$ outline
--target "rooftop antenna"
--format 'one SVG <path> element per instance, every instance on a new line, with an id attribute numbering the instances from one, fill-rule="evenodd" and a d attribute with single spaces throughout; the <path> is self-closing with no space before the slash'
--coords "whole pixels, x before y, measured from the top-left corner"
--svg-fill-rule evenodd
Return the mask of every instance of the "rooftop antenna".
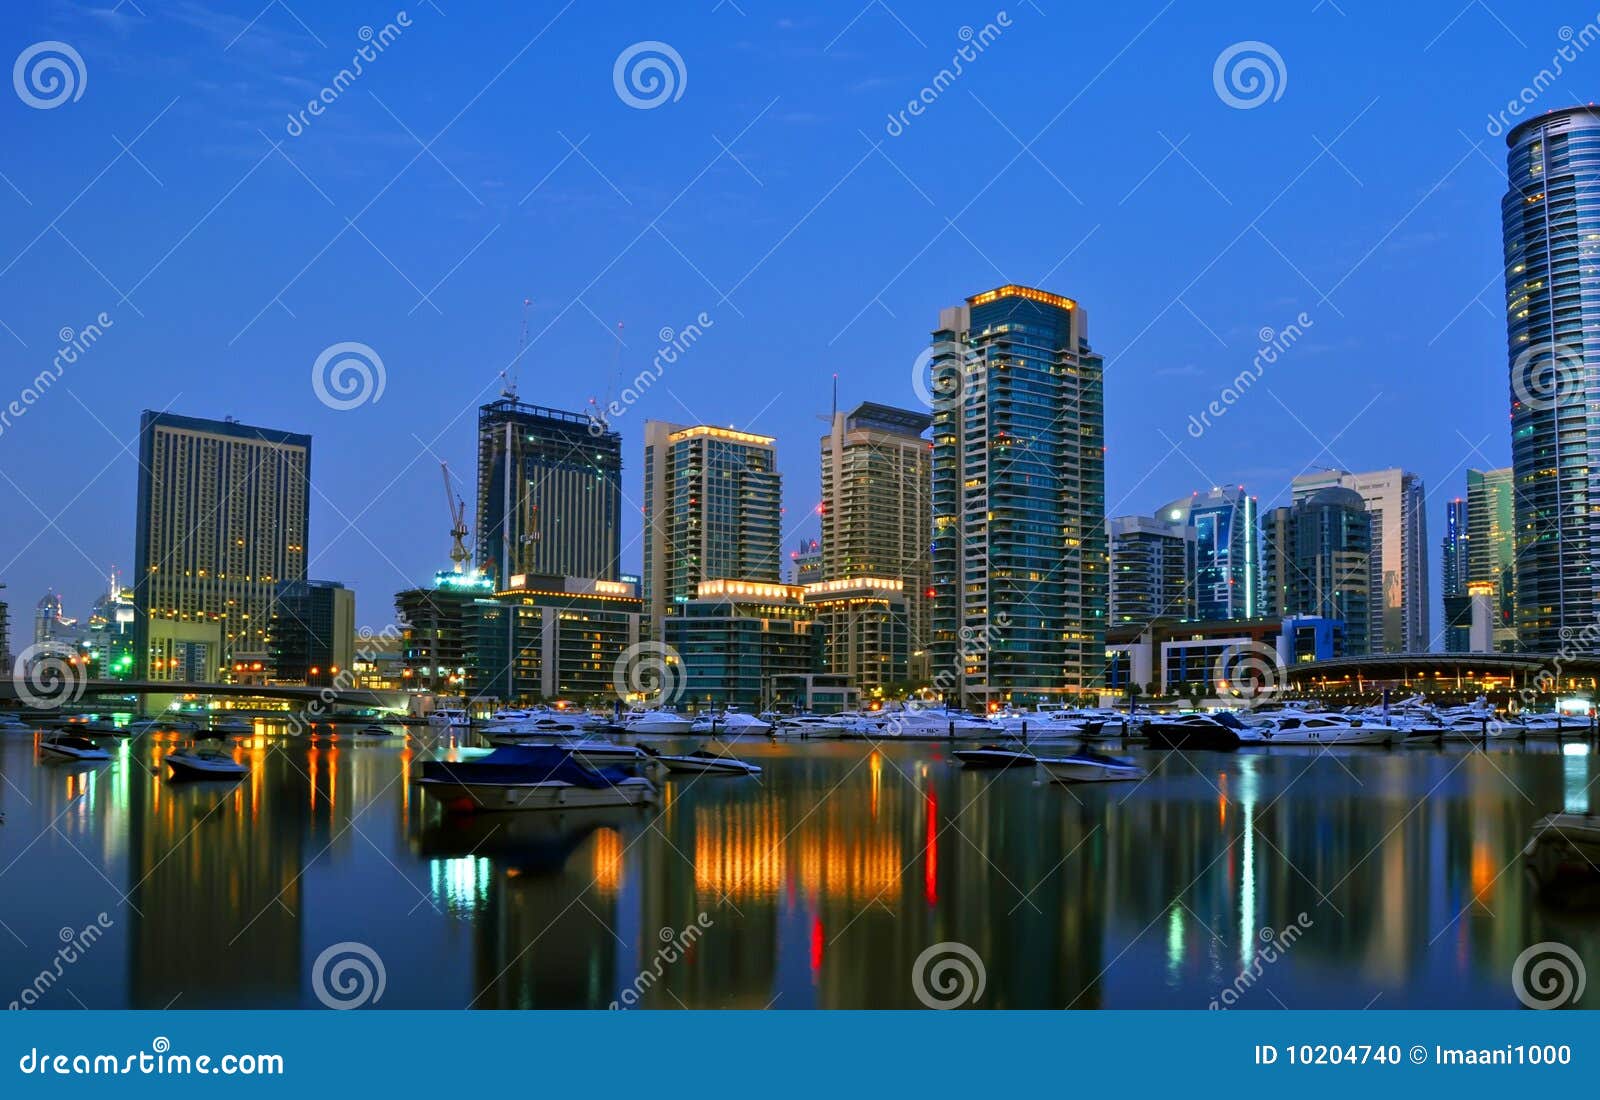
<path id="1" fill-rule="evenodd" d="M 516 368 L 527 348 L 529 335 L 528 313 L 532 303 L 531 298 L 525 297 L 522 302 L 522 308 L 519 343 L 517 354 L 508 366 L 500 372 L 504 385 L 502 391 L 502 396 L 513 401 L 517 400 Z"/>
<path id="2" fill-rule="evenodd" d="M 468 529 L 465 523 L 465 502 L 452 491 L 450 473 L 446 462 L 440 461 L 449 512 L 451 517 L 450 534 L 454 542 L 450 554 L 455 574 L 462 574 L 466 572 L 465 563 L 471 558 L 464 541 L 468 533 Z"/>

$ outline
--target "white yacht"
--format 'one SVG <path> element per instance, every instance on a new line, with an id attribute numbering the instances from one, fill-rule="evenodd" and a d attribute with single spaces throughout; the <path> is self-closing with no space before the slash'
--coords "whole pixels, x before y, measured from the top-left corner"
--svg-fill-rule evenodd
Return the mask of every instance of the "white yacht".
<path id="1" fill-rule="evenodd" d="M 823 715 L 803 713 L 778 717 L 773 724 L 770 734 L 776 738 L 798 737 L 803 738 L 838 738 L 846 732 L 848 726 L 859 716 L 847 716 L 843 714 Z"/>
<path id="2" fill-rule="evenodd" d="M 1285 711 L 1249 727 L 1251 731 L 1260 735 L 1260 743 L 1275 745 L 1390 745 L 1405 740 L 1405 731 L 1395 726 L 1339 714 L 1302 711 Z M 1241 742 L 1256 743 L 1255 738 L 1241 734 Z"/>
<path id="3" fill-rule="evenodd" d="M 863 716 L 848 727 L 852 733 L 869 738 L 888 738 L 895 737 L 918 738 L 979 737 L 991 738 L 1007 732 L 1001 723 L 989 718 L 941 707 L 911 707 L 895 710 L 885 710 Z"/>
<path id="4" fill-rule="evenodd" d="M 454 708 L 436 708 L 428 715 L 428 724 L 435 727 L 452 728 L 468 728 L 471 724 L 470 716 L 465 710 Z"/>
<path id="5" fill-rule="evenodd" d="M 209 728 L 216 732 L 226 734 L 250 734 L 254 732 L 254 722 L 242 716 L 223 716 L 214 720 Z"/>
<path id="6" fill-rule="evenodd" d="M 569 714 L 548 708 L 533 708 L 524 710 L 501 710 L 492 715 L 489 723 L 481 728 L 480 732 L 489 737 L 504 735 L 560 735 L 578 733 L 588 728 L 587 716 L 580 713 Z"/>
<path id="7" fill-rule="evenodd" d="M 730 709 L 718 714 L 708 714 L 696 719 L 691 728 L 692 733 L 712 735 L 720 734 L 733 736 L 744 735 L 764 735 L 772 731 L 772 725 L 754 716 Z"/>
<path id="8" fill-rule="evenodd" d="M 647 710 L 637 710 L 628 712 L 623 715 L 623 727 L 625 732 L 641 734 L 686 734 L 691 732 L 693 724 L 691 720 L 665 707 Z"/>

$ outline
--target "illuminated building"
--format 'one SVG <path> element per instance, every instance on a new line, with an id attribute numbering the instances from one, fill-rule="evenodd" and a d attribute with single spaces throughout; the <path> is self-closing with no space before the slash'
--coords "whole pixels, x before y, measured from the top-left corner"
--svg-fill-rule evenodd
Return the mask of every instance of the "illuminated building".
<path id="1" fill-rule="evenodd" d="M 1363 655 L 1371 651 L 1369 570 L 1373 560 L 1372 531 L 1375 524 L 1358 491 L 1337 487 L 1322 489 L 1296 501 L 1292 506 L 1272 509 L 1263 520 L 1267 615 L 1276 617 L 1311 616 L 1343 622 L 1343 642 L 1339 655 Z"/>
<path id="2" fill-rule="evenodd" d="M 929 414 L 866 402 L 849 413 L 835 412 L 829 434 L 821 439 L 821 572 L 808 580 L 829 582 L 853 578 L 891 578 L 900 581 L 910 650 L 919 653 L 928 647 L 930 636 L 928 588 L 931 580 L 930 539 L 930 501 L 931 451 L 925 434 L 933 422 Z"/>
<path id="3" fill-rule="evenodd" d="M 948 698 L 963 705 L 1009 699 L 1020 702 L 1097 692 L 1102 679 L 1108 567 L 1105 529 L 1103 361 L 1089 346 L 1085 311 L 1072 300 L 1036 289 L 1009 285 L 973 296 L 962 304 L 942 310 L 932 338 L 932 631 L 932 678 L 953 680 Z"/>
<path id="4" fill-rule="evenodd" d="M 802 539 L 796 548 L 790 552 L 791 565 L 788 583 L 803 585 L 813 583 L 822 578 L 822 555 L 819 539 L 806 540 Z"/>
<path id="5" fill-rule="evenodd" d="M 295 581 L 280 585 L 272 613 L 272 632 L 269 642 L 270 666 L 274 681 L 284 684 L 331 685 L 343 672 L 350 675 L 355 649 L 355 593 L 341 584 L 330 581 Z"/>
<path id="6" fill-rule="evenodd" d="M 1175 529 L 1192 531 L 1194 543 L 1193 580 L 1195 616 L 1206 620 L 1251 618 L 1263 613 L 1264 605 L 1260 599 L 1257 501 L 1240 487 L 1216 487 L 1172 502 L 1157 512 L 1155 518 Z"/>
<path id="7" fill-rule="evenodd" d="M 402 684 L 405 689 L 453 695 L 464 693 L 468 670 L 469 640 L 467 629 L 467 607 L 478 599 L 491 599 L 495 591 L 494 579 L 477 572 L 463 574 L 450 571 L 436 573 L 432 587 L 405 590 L 394 596 L 397 619 L 402 625 L 401 642 Z"/>
<path id="8" fill-rule="evenodd" d="M 1299 475 L 1292 482 L 1292 496 L 1296 502 L 1336 485 L 1359 493 L 1371 518 L 1372 559 L 1369 567 L 1367 644 L 1369 652 L 1428 652 L 1431 643 L 1428 553 L 1426 529 L 1426 493 L 1420 476 L 1398 468 L 1359 473 L 1329 470 Z"/>
<path id="9" fill-rule="evenodd" d="M 1469 642 L 1469 603 L 1466 589 L 1469 577 L 1468 502 L 1458 497 L 1446 504 L 1446 532 L 1442 544 L 1441 567 L 1442 596 L 1445 619 L 1444 652 L 1467 652 Z"/>
<path id="10" fill-rule="evenodd" d="M 1467 470 L 1467 533 L 1469 549 L 1467 556 L 1467 582 L 1493 584 L 1496 593 L 1492 622 L 1494 648 L 1505 653 L 1518 649 L 1516 613 L 1518 586 L 1518 563 L 1515 535 L 1514 473 L 1511 467 L 1485 471 Z"/>
<path id="11" fill-rule="evenodd" d="M 676 651 L 683 666 L 683 691 L 679 700 L 702 708 L 733 706 L 760 711 L 774 694 L 774 678 L 806 674 L 815 669 L 816 657 L 810 610 L 802 604 L 802 588 L 775 583 L 738 580 L 713 580 L 699 584 L 695 598 L 679 603 L 676 613 L 666 618 L 666 643 Z"/>
<path id="12" fill-rule="evenodd" d="M 596 429 L 597 422 L 587 416 L 524 403 L 508 396 L 479 408 L 478 422 L 477 553 L 479 563 L 499 584 L 515 573 L 616 578 L 620 569 L 621 443 L 618 432 Z"/>
<path id="13" fill-rule="evenodd" d="M 685 427 L 658 421 L 645 421 L 643 548 L 643 593 L 651 638 L 663 638 L 665 619 L 681 605 L 694 598 L 700 583 L 721 578 L 778 583 L 782 484 L 776 468 L 775 440 L 771 437 L 705 425 Z"/>
<path id="14" fill-rule="evenodd" d="M 617 667 L 628 648 L 640 641 L 643 604 L 633 583 L 602 579 L 517 575 L 491 599 L 477 599 L 465 606 L 467 641 L 465 659 L 470 694 L 474 697 L 525 701 L 613 702 L 616 698 Z"/>
<path id="15" fill-rule="evenodd" d="M 1125 516 L 1108 520 L 1110 555 L 1110 624 L 1119 626 L 1147 624 L 1158 619 L 1192 619 L 1198 616 L 1195 599 L 1196 528 L 1142 516 Z"/>
<path id="16" fill-rule="evenodd" d="M 140 673 L 152 680 L 213 681 L 227 677 L 235 652 L 256 653 L 266 651 L 273 597 L 278 585 L 306 578 L 311 438 L 307 435 L 245 425 L 231 419 L 217 421 L 146 410 L 141 417 L 136 528 L 135 651 Z"/>
<path id="17" fill-rule="evenodd" d="M 1594 357 L 1594 331 L 1600 323 L 1600 283 L 1594 274 L 1600 236 L 1600 107 L 1571 107 L 1529 119 L 1508 132 L 1507 189 L 1501 203 L 1504 253 L 1516 549 L 1515 595 L 1517 642 L 1524 650 L 1546 653 L 1598 650 L 1591 638 L 1597 600 L 1595 556 L 1600 507 L 1600 454 L 1595 453 L 1594 410 L 1600 390 L 1588 361 Z"/>
<path id="18" fill-rule="evenodd" d="M 852 576 L 803 586 L 802 601 L 813 617 L 819 670 L 843 676 L 862 693 L 884 689 L 907 678 L 910 640 L 906 593 L 899 578 Z"/>

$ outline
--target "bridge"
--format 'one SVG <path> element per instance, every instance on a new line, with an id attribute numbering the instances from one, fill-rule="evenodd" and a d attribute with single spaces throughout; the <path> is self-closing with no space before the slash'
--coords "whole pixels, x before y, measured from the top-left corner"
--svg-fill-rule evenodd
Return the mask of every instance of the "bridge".
<path id="1" fill-rule="evenodd" d="M 411 694 L 403 691 L 288 685 L 264 685 L 135 680 L 90 679 L 73 684 L 63 683 L 58 690 L 33 692 L 29 695 L 49 697 L 63 705 L 86 702 L 96 697 L 164 695 L 175 696 L 197 696 L 279 700 L 304 704 L 319 703 L 325 707 L 370 708 L 397 713 L 409 713 Z M 0 679 L 0 702 L 31 704 L 35 700 L 21 696 L 15 678 Z"/>

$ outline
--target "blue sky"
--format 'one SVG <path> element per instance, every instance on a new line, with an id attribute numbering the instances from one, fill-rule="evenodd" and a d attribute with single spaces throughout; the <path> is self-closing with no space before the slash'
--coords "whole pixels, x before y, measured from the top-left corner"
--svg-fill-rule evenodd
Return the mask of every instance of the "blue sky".
<path id="1" fill-rule="evenodd" d="M 1465 469 L 1509 462 L 1499 217 L 1505 145 L 1486 125 L 1596 13 L 1585 4 L 1133 1 L 1085 10 L 1052 0 L 1008 4 L 860 3 L 414 3 L 399 33 L 317 117 L 289 124 L 356 54 L 362 29 L 396 22 L 397 3 L 105 2 L 9 4 L 3 59 L 44 40 L 68 43 L 82 59 L 82 95 L 43 110 L 0 88 L 0 361 L 17 389 L 51 363 L 60 330 L 111 317 L 103 339 L 0 436 L 1 570 L 15 616 L 54 585 L 82 615 L 110 564 L 131 565 L 138 411 L 151 406 L 313 434 L 312 574 L 355 586 L 361 622 L 387 622 L 392 593 L 449 564 L 438 460 L 448 459 L 470 501 L 476 405 L 497 393 L 528 297 L 531 347 L 517 370 L 524 399 L 575 410 L 607 397 L 651 361 L 663 330 L 710 318 L 701 340 L 623 417 L 626 568 L 637 569 L 642 427 L 645 418 L 729 424 L 778 436 L 791 544 L 815 532 L 818 439 L 836 371 L 842 400 L 916 404 L 911 367 L 942 307 L 1002 282 L 1032 283 L 1080 300 L 1107 366 L 1108 497 L 1113 513 L 1144 512 L 1207 484 L 1243 483 L 1269 507 L 1308 466 L 1410 467 L 1426 479 L 1434 570 L 1446 500 L 1463 491 Z M 369 345 L 384 363 L 382 398 L 340 411 L 317 400 L 310 371 L 322 350 L 344 341 Z M 1256 354 L 1263 328 L 1278 332 L 1303 312 L 1313 321 L 1304 338 L 1199 440 L 1186 426 Z M 647 110 L 628 106 L 613 83 L 618 55 L 643 40 L 671 46 L 676 95 Z M 1240 41 L 1270 45 L 1274 94 L 1247 110 L 1228 105 L 1213 81 L 1217 57 Z M 986 47 L 906 125 L 887 125 L 987 23 Z M 1535 105 L 1542 111 L 1590 98 L 1600 60 L 1580 55 Z"/>

